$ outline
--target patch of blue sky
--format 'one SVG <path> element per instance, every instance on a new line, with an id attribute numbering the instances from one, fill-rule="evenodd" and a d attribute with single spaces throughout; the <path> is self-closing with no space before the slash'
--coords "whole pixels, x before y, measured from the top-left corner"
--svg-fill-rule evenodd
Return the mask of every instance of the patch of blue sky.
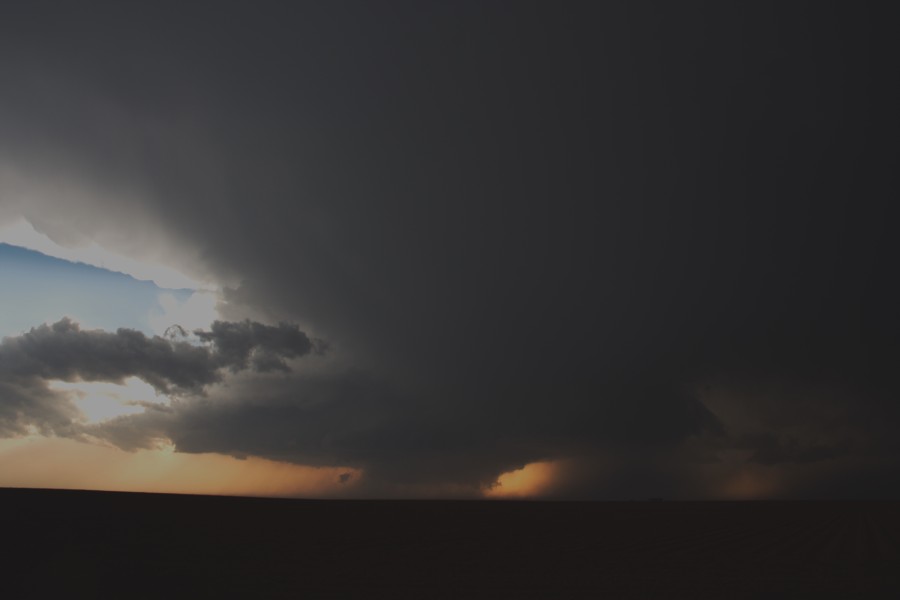
<path id="1" fill-rule="evenodd" d="M 150 281 L 141 281 L 129 275 L 94 266 L 51 257 L 39 252 L 0 242 L 0 336 L 16 335 L 43 323 L 57 321 L 66 315 L 85 327 L 112 330 L 122 327 L 137 329 L 147 334 L 157 333 L 154 325 L 172 308 L 162 304 L 182 304 L 187 302 L 195 292 L 191 289 L 174 289 L 162 288 Z"/>

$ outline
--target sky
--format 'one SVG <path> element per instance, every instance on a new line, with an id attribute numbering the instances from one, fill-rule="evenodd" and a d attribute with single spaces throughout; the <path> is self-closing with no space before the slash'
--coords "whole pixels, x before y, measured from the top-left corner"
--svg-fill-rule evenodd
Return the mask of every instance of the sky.
<path id="1" fill-rule="evenodd" d="M 631 499 L 896 498 L 900 493 L 898 294 L 894 270 L 898 92 L 889 19 L 870 3 L 491 2 L 97 2 L 12 1 L 0 23 L 0 411 L 0 485 L 324 497 Z"/>

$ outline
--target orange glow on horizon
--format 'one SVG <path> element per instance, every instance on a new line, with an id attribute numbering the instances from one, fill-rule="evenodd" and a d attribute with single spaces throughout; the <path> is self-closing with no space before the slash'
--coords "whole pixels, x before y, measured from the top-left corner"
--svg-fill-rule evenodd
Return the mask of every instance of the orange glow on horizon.
<path id="1" fill-rule="evenodd" d="M 744 468 L 726 480 L 721 490 L 722 498 L 733 500 L 754 500 L 770 498 L 776 495 L 779 487 L 776 479 L 772 473 L 766 473 L 763 469 L 755 468 Z"/>
<path id="2" fill-rule="evenodd" d="M 495 486 L 484 491 L 484 496 L 488 498 L 523 498 L 536 497 L 545 493 L 553 486 L 560 464 L 556 461 L 541 461 L 527 464 L 522 468 L 504 473 L 499 476 Z"/>
<path id="3" fill-rule="evenodd" d="M 355 469 L 331 467 L 317 468 L 271 461 L 259 458 L 238 459 L 220 454 L 191 454 L 174 452 L 171 447 L 158 450 L 144 450 L 132 453 L 109 447 L 83 443 L 65 439 L 31 436 L 21 438 L 0 440 L 0 487 L 48 488 L 225 495 L 290 497 L 327 497 L 348 495 L 360 478 L 361 472 Z M 344 484 L 340 476 L 350 473 Z"/>

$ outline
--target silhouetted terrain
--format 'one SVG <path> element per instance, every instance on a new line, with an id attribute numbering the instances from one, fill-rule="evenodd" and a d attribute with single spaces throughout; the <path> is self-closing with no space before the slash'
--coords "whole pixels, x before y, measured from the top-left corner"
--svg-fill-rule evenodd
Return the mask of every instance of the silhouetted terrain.
<path id="1" fill-rule="evenodd" d="M 639 502 L 599 503 L 423 501 L 314 501 L 67 491 L 3 489 L 0 494 L 4 517 L 4 597 L 187 598 L 245 597 L 346 598 L 711 598 L 900 597 L 900 503 L 850 502 Z"/>

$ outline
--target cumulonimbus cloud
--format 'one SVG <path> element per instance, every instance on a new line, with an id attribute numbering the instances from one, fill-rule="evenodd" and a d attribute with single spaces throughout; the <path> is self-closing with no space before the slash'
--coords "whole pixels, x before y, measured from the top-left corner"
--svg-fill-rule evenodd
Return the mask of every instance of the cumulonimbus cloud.
<path id="1" fill-rule="evenodd" d="M 317 464 L 335 461 L 397 480 L 483 480 L 524 463 L 569 454 L 619 466 L 597 468 L 592 497 L 674 496 L 698 463 L 703 484 L 682 494 L 702 498 L 718 485 L 707 466 L 799 473 L 830 482 L 838 466 L 872 477 L 829 489 L 882 496 L 900 466 L 896 365 L 900 357 L 894 261 L 900 250 L 885 190 L 895 189 L 893 161 L 879 143 L 895 113 L 896 95 L 865 80 L 894 66 L 875 46 L 834 41 L 873 38 L 870 10 L 820 9 L 813 25 L 803 6 L 783 7 L 776 22 L 766 7 L 714 10 L 721 22 L 672 6 L 658 28 L 614 3 L 589 3 L 557 13 L 498 3 L 416 3 L 400 21 L 387 11 L 275 8 L 251 13 L 221 5 L 213 28 L 203 6 L 181 7 L 177 21 L 159 9 L 147 11 L 140 28 L 104 9 L 99 19 L 80 3 L 47 12 L 34 3 L 20 3 L 0 25 L 0 221 L 24 218 L 59 244 L 95 243 L 138 260 L 156 260 L 222 288 L 225 322 L 199 335 L 194 346 L 127 333 L 98 334 L 38 330 L 4 346 L 0 358 L 0 428 L 11 435 L 30 425 L 64 436 L 77 409 L 45 384 L 50 376 L 113 380 L 134 374 L 179 397 L 168 413 L 152 408 L 93 428 L 123 448 L 163 435 L 187 452 L 243 453 Z M 242 319 L 297 321 L 342 349 L 341 359 L 373 376 L 270 377 L 317 343 L 286 330 L 260 328 Z M 711 392 L 700 398 L 693 391 L 711 381 Z M 122 84 L 122 61 L 135 76 Z"/>

